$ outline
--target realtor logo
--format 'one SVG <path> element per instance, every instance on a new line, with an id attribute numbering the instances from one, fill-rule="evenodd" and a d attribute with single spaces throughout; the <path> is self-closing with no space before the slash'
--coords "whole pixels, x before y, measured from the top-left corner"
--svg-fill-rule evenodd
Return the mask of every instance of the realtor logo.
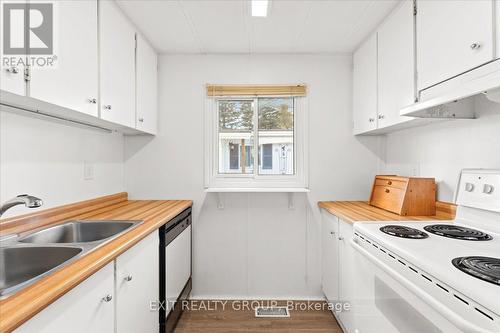
<path id="1" fill-rule="evenodd" d="M 3 3 L 3 15 L 2 19 L 3 23 L 3 54 L 8 55 L 49 55 L 53 53 L 53 3 Z"/>

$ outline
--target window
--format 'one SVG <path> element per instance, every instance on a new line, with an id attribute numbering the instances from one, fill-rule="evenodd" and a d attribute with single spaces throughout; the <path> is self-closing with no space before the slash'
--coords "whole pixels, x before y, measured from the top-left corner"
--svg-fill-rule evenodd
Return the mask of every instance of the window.
<path id="1" fill-rule="evenodd" d="M 262 161 L 263 161 L 262 165 L 262 169 L 267 170 L 272 169 L 272 165 L 273 159 L 272 153 L 273 145 L 271 144 L 263 144 L 262 147 Z"/>
<path id="2" fill-rule="evenodd" d="M 307 187 L 306 164 L 305 156 L 306 138 L 305 132 L 307 128 L 305 112 L 305 98 L 293 96 L 239 97 L 235 96 L 219 97 L 207 99 L 207 112 L 206 133 L 210 136 L 206 141 L 206 187 Z"/>
<path id="3" fill-rule="evenodd" d="M 219 164 L 218 169 L 220 174 L 253 174 L 253 155 L 254 148 L 258 147 L 258 151 L 261 156 L 257 173 L 263 175 L 294 174 L 293 144 L 294 138 L 294 98 L 261 98 L 244 100 L 222 99 L 218 100 L 219 146 Z M 254 118 L 257 117 L 258 126 L 254 126 Z M 258 141 L 253 143 L 256 136 Z M 259 110 L 254 109 L 256 104 Z"/>

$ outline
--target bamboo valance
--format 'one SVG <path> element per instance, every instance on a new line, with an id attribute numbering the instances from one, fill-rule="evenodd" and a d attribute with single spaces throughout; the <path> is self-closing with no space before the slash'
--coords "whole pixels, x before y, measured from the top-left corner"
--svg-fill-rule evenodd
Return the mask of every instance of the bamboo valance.
<path id="1" fill-rule="evenodd" d="M 207 95 L 210 96 L 281 96 L 306 96 L 306 85 L 300 84 L 298 85 L 207 85 Z"/>

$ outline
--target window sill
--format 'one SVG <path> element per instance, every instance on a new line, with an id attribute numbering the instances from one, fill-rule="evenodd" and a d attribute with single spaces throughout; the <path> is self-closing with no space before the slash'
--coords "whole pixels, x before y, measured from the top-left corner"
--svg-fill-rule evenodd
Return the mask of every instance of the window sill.
<path id="1" fill-rule="evenodd" d="M 307 193 L 311 191 L 306 188 L 260 188 L 250 187 L 246 188 L 242 187 L 229 188 L 217 187 L 210 187 L 205 189 L 205 192 L 210 193 Z"/>

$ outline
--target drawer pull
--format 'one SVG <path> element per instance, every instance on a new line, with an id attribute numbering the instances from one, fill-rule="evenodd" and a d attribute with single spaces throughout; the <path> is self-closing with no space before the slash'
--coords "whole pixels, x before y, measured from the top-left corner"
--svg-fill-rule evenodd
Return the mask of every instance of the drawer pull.
<path id="1" fill-rule="evenodd" d="M 392 185 L 392 181 L 388 180 L 390 181 L 387 181 L 388 186 L 389 185 Z"/>
<path id="2" fill-rule="evenodd" d="M 132 275 L 129 275 L 125 277 L 124 280 L 128 282 L 132 281 L 133 278 Z"/>
<path id="3" fill-rule="evenodd" d="M 390 193 L 390 190 L 389 189 L 385 189 L 386 194 L 387 193 Z"/>

